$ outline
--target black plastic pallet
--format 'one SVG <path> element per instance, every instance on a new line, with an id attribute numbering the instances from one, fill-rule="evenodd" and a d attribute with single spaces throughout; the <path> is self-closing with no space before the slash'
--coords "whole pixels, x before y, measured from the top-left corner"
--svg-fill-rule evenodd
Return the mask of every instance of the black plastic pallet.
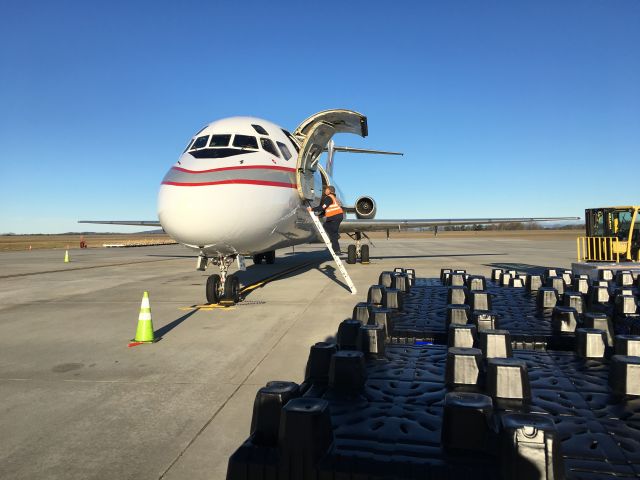
<path id="1" fill-rule="evenodd" d="M 311 401 L 321 399 L 327 402 L 332 427 L 333 441 L 328 451 L 320 455 L 321 459 L 304 474 L 302 469 L 296 471 L 305 478 L 412 478 L 464 478 L 471 473 L 476 478 L 499 478 L 499 458 L 494 454 L 500 449 L 488 443 L 486 452 L 447 453 L 441 443 L 444 400 L 448 390 L 444 383 L 447 347 L 434 345 L 416 346 L 391 345 L 386 348 L 384 359 L 369 359 L 366 363 L 366 379 L 363 390 L 345 393 L 322 382 L 302 384 L 298 394 Z M 494 401 L 494 413 L 496 417 L 509 412 L 535 413 L 551 418 L 557 429 L 566 478 L 637 478 L 640 474 L 640 397 L 612 395 L 609 385 L 609 359 L 583 359 L 569 352 L 514 351 L 514 358 L 526 362 L 531 389 L 530 403 L 515 402 L 504 405 Z M 275 435 L 272 446 L 255 446 L 251 438 L 231 457 L 228 479 L 296 478 L 281 471 L 281 451 Z M 267 475 L 262 462 L 270 458 L 272 474 Z M 458 390 L 483 393 L 482 385 Z M 470 437 L 477 434 L 469 430 Z"/>
<path id="2" fill-rule="evenodd" d="M 536 292 L 528 292 L 525 288 L 504 286 L 487 279 L 486 288 L 492 299 L 492 309 L 497 315 L 497 328 L 510 331 L 513 348 L 537 350 L 575 350 L 575 333 L 557 334 L 552 327 L 552 309 L 539 309 L 536 300 Z M 439 344 L 447 344 L 448 332 L 446 324 L 447 296 L 449 287 L 436 278 L 416 279 L 415 284 L 405 296 L 403 310 L 394 314 L 393 328 L 390 334 L 390 342 L 400 344 L 412 344 L 416 342 L 423 342 Z M 611 303 L 595 311 L 603 312 L 615 320 L 616 334 L 640 334 L 640 319 L 637 315 L 617 316 Z"/>
<path id="3" fill-rule="evenodd" d="M 229 459 L 227 480 L 364 479 L 572 479 L 640 478 L 640 357 L 625 356 L 640 351 L 640 337 L 616 337 L 616 348 L 606 347 L 602 330 L 581 330 L 568 337 L 572 343 L 555 341 L 548 312 L 538 310 L 534 297 L 521 288 L 503 287 L 487 282 L 487 290 L 494 294 L 493 307 L 500 315 L 499 328 L 509 330 L 514 347 L 538 337 L 543 349 L 555 343 L 577 352 L 511 348 L 503 331 L 483 330 L 484 343 L 477 339 L 472 348 L 448 348 L 445 327 L 448 289 L 437 280 L 417 280 L 403 296 L 403 308 L 395 309 L 388 323 L 367 325 L 352 319 L 342 322 L 335 344 L 321 342 L 311 347 L 305 383 L 271 382 L 256 395 L 250 436 Z M 400 336 L 397 332 L 420 332 L 420 336 Z M 489 334 L 496 336 L 491 344 L 487 340 Z M 430 344 L 439 340 L 446 345 Z"/>
<path id="4" fill-rule="evenodd" d="M 538 310 L 536 303 L 536 295 L 520 288 L 498 286 L 491 281 L 487 281 L 487 292 L 492 296 L 493 310 L 498 314 L 498 328 L 509 330 L 514 346 L 536 349 L 543 349 L 548 346 L 555 347 L 564 346 L 571 349 L 574 345 L 574 336 L 570 334 L 559 338 L 552 332 L 550 309 Z M 412 343 L 416 341 L 424 341 L 439 344 L 447 344 L 446 314 L 448 286 L 442 285 L 439 279 L 417 279 L 415 284 L 405 298 L 403 311 L 395 319 L 393 325 L 392 342 L 397 343 Z"/>

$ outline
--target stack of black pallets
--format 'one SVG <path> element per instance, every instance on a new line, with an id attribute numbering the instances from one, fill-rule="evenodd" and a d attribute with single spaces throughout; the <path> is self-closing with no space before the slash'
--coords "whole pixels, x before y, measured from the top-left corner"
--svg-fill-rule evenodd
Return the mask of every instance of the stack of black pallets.
<path id="1" fill-rule="evenodd" d="M 433 479 L 482 478 L 555 479 L 638 478 L 640 474 L 640 337 L 631 334 L 637 325 L 628 295 L 637 299 L 637 286 L 608 285 L 609 301 L 590 301 L 586 291 L 579 306 L 569 287 L 551 295 L 538 292 L 547 285 L 559 286 L 558 273 L 551 271 L 539 279 L 505 280 L 495 271 L 490 280 L 468 282 L 472 276 L 460 271 L 464 284 L 443 272 L 440 279 L 416 279 L 413 270 L 398 269 L 384 274 L 368 296 L 368 302 L 355 307 L 353 317 L 340 323 L 336 344 L 321 342 L 311 347 L 305 381 L 300 385 L 289 382 L 270 382 L 256 395 L 250 436 L 230 458 L 227 479 Z M 481 311 L 464 307 L 473 291 L 491 293 L 491 309 Z M 564 286 L 581 284 L 565 273 Z"/>

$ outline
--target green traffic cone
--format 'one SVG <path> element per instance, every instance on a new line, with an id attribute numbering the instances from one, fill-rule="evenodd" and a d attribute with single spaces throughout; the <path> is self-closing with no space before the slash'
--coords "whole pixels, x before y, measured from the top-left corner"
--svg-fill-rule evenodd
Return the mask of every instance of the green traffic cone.
<path id="1" fill-rule="evenodd" d="M 141 343 L 152 343 L 155 341 L 151 315 L 151 311 L 148 292 L 145 291 L 142 298 L 136 334 L 132 342 Z"/>

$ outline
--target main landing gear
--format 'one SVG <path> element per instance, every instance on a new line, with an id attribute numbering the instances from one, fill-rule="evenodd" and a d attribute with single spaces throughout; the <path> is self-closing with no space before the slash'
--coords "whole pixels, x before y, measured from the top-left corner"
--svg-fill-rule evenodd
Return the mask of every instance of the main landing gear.
<path id="1" fill-rule="evenodd" d="M 347 250 L 347 258 L 346 260 L 348 264 L 356 264 L 359 258 L 362 264 L 370 264 L 369 249 L 369 245 L 362 245 L 361 241 L 363 234 L 366 238 L 366 235 L 361 232 L 355 232 L 355 234 L 349 236 L 357 243 L 348 245 Z"/>
<path id="2" fill-rule="evenodd" d="M 210 259 L 211 263 L 218 266 L 220 270 L 220 274 L 215 274 L 211 275 L 207 278 L 206 289 L 206 299 L 209 304 L 224 303 L 230 303 L 234 304 L 240 301 L 240 281 L 237 275 L 234 274 L 228 275 L 228 270 L 231 265 L 236 259 L 236 255 L 222 256 Z"/>

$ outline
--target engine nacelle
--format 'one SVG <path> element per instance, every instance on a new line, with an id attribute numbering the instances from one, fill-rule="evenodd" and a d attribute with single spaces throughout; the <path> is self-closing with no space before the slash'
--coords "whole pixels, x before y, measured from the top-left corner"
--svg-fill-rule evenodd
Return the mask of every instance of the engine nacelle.
<path id="1" fill-rule="evenodd" d="M 373 198 L 367 196 L 363 196 L 358 198 L 355 204 L 354 209 L 355 214 L 358 219 L 374 219 L 376 212 L 376 204 Z"/>

